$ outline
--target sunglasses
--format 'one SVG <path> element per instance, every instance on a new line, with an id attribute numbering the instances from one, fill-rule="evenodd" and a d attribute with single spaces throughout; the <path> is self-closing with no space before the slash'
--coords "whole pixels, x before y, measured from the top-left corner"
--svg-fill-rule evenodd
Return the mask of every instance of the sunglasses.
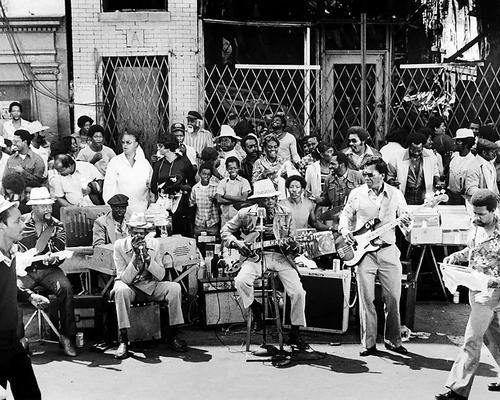
<path id="1" fill-rule="evenodd" d="M 364 171 L 361 173 L 363 177 L 367 177 L 372 178 L 374 177 L 374 173 L 372 172 L 366 172 Z"/>
<path id="2" fill-rule="evenodd" d="M 349 139 L 348 142 L 351 143 L 357 143 L 358 141 L 358 139 Z"/>

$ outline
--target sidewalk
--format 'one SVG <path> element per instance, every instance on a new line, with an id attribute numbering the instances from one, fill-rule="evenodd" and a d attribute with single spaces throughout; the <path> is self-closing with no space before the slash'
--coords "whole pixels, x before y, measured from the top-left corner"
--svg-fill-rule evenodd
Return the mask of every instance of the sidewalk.
<path id="1" fill-rule="evenodd" d="M 445 390 L 443 386 L 461 341 L 468 314 L 468 304 L 422 303 L 417 305 L 416 330 L 430 334 L 429 339 L 417 338 L 405 343 L 411 354 L 407 357 L 386 351 L 382 343 L 378 344 L 379 356 L 359 357 L 360 348 L 356 333 L 350 331 L 345 335 L 306 334 L 306 338 L 315 352 L 301 356 L 286 369 L 275 368 L 268 362 L 245 362 L 256 357 L 244 352 L 244 326 L 228 332 L 189 328 L 183 336 L 191 346 L 189 353 L 177 354 L 167 349 L 165 345 L 151 345 L 137 348 L 133 357 L 122 361 L 113 359 L 113 348 L 104 354 L 86 351 L 73 360 L 63 357 L 56 345 L 35 346 L 35 350 L 42 350 L 43 354 L 35 354 L 32 359 L 44 399 L 144 399 L 285 399 L 403 399 L 408 400 L 433 399 L 435 394 Z M 498 399 L 498 394 L 487 391 L 487 383 L 497 380 L 493 360 L 485 348 L 470 399 Z M 258 347 L 261 337 L 253 335 L 254 348 Z M 336 341 L 342 345 L 333 346 Z"/>

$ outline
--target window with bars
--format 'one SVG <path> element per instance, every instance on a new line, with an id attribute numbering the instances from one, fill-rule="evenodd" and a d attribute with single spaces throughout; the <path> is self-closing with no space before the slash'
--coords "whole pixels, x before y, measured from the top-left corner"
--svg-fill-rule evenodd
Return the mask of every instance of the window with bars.
<path id="1" fill-rule="evenodd" d="M 143 147 L 147 157 L 153 153 L 159 135 L 168 131 L 169 121 L 169 68 L 167 56 L 134 56 L 130 57 L 102 57 L 101 62 L 100 75 L 98 75 L 100 96 L 102 100 L 102 109 L 98 111 L 108 135 L 111 146 L 121 152 L 119 136 L 129 130 L 137 130 L 143 133 Z"/>
<path id="2" fill-rule="evenodd" d="M 104 0 L 102 2 L 102 8 L 103 12 L 128 11 L 168 11 L 168 0 Z"/>

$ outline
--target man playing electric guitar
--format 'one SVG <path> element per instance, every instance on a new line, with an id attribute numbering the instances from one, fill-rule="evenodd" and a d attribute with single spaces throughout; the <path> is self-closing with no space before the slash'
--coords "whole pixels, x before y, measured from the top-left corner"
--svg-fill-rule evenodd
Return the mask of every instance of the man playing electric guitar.
<path id="1" fill-rule="evenodd" d="M 259 229 L 259 213 L 265 210 L 264 223 L 263 240 L 280 240 L 295 235 L 295 225 L 289 209 L 277 204 L 279 192 L 269 178 L 254 182 L 254 194 L 249 199 L 256 199 L 258 204 L 240 209 L 237 214 L 224 225 L 221 231 L 221 237 L 225 246 L 231 248 L 237 248 L 243 256 L 249 257 L 253 253 L 245 241 L 236 238 L 234 234 L 247 234 Z M 300 281 L 299 275 L 292 262 L 282 252 L 283 248 L 278 246 L 265 249 L 263 256 L 264 267 L 269 270 L 276 271 L 291 301 L 291 323 L 292 327 L 287 344 L 295 346 L 300 350 L 304 350 L 309 347 L 303 340 L 299 333 L 299 326 L 305 326 L 305 292 Z M 245 309 L 251 309 L 257 327 L 262 325 L 262 305 L 254 299 L 254 280 L 261 276 L 261 262 L 250 258 L 243 262 L 240 270 L 235 279 L 235 285 L 238 293 L 242 300 Z"/>
<path id="2" fill-rule="evenodd" d="M 51 293 L 56 295 L 61 325 L 61 335 L 59 340 L 65 354 L 71 357 L 77 356 L 72 341 L 76 333 L 76 327 L 74 313 L 73 291 L 71 284 L 59 266 L 63 261 L 55 257 L 49 257 L 45 260 L 34 262 L 26 269 L 27 275 L 18 277 L 18 287 L 26 289 L 32 289 L 37 286 L 42 286 Z M 18 246 L 25 251 L 36 248 L 38 254 L 44 254 L 60 252 L 65 249 L 65 229 L 61 222 L 52 217 L 52 207 L 53 201 L 46 187 L 32 189 L 27 205 L 31 206 L 32 211 L 27 220 Z M 23 331 L 22 320 L 18 329 Z"/>
<path id="3" fill-rule="evenodd" d="M 376 354 L 377 322 L 377 316 L 374 303 L 375 295 L 375 277 L 379 278 L 382 288 L 385 307 L 385 347 L 389 350 L 405 355 L 407 351 L 401 344 L 400 319 L 399 306 L 401 290 L 402 267 L 400 261 L 400 252 L 395 243 L 395 232 L 394 228 L 387 231 L 380 236 L 380 249 L 365 255 L 358 264 L 357 277 L 360 311 L 361 343 L 363 348 L 359 355 L 364 356 Z M 382 224 L 389 223 L 402 215 L 401 224 L 408 227 L 411 223 L 406 202 L 402 193 L 396 188 L 384 183 L 388 171 L 387 164 L 380 158 L 374 157 L 366 163 L 362 172 L 366 183 L 351 191 L 347 203 L 340 216 L 339 229 L 343 237 L 348 244 L 355 244 L 353 233 L 369 221 L 377 217 Z"/>

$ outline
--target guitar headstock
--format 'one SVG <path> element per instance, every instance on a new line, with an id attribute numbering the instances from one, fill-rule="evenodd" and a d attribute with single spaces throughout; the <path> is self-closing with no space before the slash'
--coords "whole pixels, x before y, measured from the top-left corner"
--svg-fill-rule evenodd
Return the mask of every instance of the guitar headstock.
<path id="1" fill-rule="evenodd" d="M 424 206 L 429 207 L 434 207 L 443 202 L 448 202 L 449 198 L 444 189 L 443 190 L 435 191 L 437 192 L 427 195 L 426 194 L 426 198 L 424 202 Z"/>

